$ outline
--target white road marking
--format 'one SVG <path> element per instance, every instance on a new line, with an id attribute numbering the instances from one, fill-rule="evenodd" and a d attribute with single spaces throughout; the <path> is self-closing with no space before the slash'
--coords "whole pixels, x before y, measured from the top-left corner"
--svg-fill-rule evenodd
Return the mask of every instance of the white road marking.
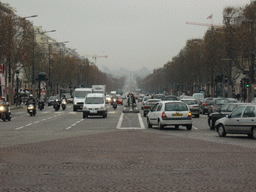
<path id="1" fill-rule="evenodd" d="M 130 129 L 144 129 L 146 128 L 136 127 L 123 127 L 121 128 L 117 128 L 120 129 L 124 129 L 122 130 L 127 129 L 125 130 Z"/>
<path id="2" fill-rule="evenodd" d="M 145 127 L 143 121 L 141 117 L 141 115 L 142 114 L 138 113 L 138 116 L 141 128 L 144 129 L 145 129 Z"/>
<path id="3" fill-rule="evenodd" d="M 25 126 L 20 126 L 22 127 L 16 128 L 16 130 L 21 129 Z"/>
<path id="4" fill-rule="evenodd" d="M 122 113 L 119 119 L 119 121 L 116 128 L 119 129 L 120 129 L 122 124 L 124 113 Z"/>
<path id="5" fill-rule="evenodd" d="M 66 128 L 66 130 L 70 129 L 76 125 L 84 120 L 85 119 L 82 119 L 78 121 L 70 126 Z"/>
<path id="6" fill-rule="evenodd" d="M 21 114 L 26 112 L 15 112 L 17 113 L 12 113 L 15 114 Z"/>
<path id="7" fill-rule="evenodd" d="M 40 122 L 41 121 L 37 121 L 35 122 L 33 123 L 35 124 Z"/>
<path id="8" fill-rule="evenodd" d="M 199 129 L 193 126 L 191 127 L 194 129 Z"/>
<path id="9" fill-rule="evenodd" d="M 47 119 L 43 119 L 40 121 L 45 121 Z"/>
<path id="10" fill-rule="evenodd" d="M 46 114 L 50 112 L 48 111 L 45 111 L 41 113 Z"/>

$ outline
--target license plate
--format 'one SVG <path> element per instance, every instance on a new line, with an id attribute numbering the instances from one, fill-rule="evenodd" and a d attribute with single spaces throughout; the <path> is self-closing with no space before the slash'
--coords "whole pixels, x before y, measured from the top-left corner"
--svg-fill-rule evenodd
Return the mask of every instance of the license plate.
<path id="1" fill-rule="evenodd" d="M 90 113 L 97 113 L 97 111 L 95 110 L 91 110 Z"/>
<path id="2" fill-rule="evenodd" d="M 183 116 L 183 114 L 177 113 L 176 114 L 172 114 L 172 116 Z"/>

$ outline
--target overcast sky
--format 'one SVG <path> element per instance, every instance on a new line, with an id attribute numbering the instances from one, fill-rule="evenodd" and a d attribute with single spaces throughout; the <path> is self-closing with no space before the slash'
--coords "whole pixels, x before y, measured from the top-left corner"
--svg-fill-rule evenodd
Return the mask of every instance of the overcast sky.
<path id="1" fill-rule="evenodd" d="M 193 38 L 202 38 L 208 28 L 204 26 L 192 25 L 187 25 L 186 21 L 194 22 L 211 23 L 207 17 L 213 14 L 213 20 L 214 24 L 222 24 L 222 13 L 224 8 L 228 6 L 238 7 L 239 6 L 244 6 L 250 2 L 250 0 L 0 0 L 3 3 L 8 3 L 17 10 L 17 15 L 23 17 L 37 14 L 38 17 L 29 19 L 34 25 L 43 27 L 43 30 L 57 30 L 49 35 L 54 39 L 60 42 L 65 41 L 70 41 L 66 46 L 72 49 L 76 49 L 80 56 L 88 57 L 92 61 L 92 57 L 86 56 L 95 54 L 100 56 L 107 55 L 109 58 L 98 58 L 96 63 L 100 69 L 104 66 L 111 68 L 115 68 L 124 67 L 131 70 L 139 69 L 144 66 L 150 69 L 153 69 L 161 67 L 179 53 L 179 52 L 185 45 L 187 40 Z"/>

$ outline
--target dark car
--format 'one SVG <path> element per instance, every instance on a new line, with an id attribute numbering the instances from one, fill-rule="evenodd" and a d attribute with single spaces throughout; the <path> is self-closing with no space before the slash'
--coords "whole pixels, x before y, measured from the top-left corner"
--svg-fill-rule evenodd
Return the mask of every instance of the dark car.
<path id="1" fill-rule="evenodd" d="M 50 96 L 48 100 L 48 106 L 49 106 L 53 105 L 54 101 L 56 97 L 57 96 Z"/>
<path id="2" fill-rule="evenodd" d="M 149 99 L 145 104 L 143 108 L 143 111 L 144 117 L 150 112 L 148 111 L 152 111 L 151 110 L 154 106 L 155 104 L 161 101 L 161 99 Z"/>
<path id="3" fill-rule="evenodd" d="M 211 130 L 212 129 L 213 131 L 215 124 L 215 122 L 219 119 L 226 116 L 227 115 L 231 114 L 232 111 L 239 106 L 243 105 L 247 105 L 250 103 L 228 103 L 230 104 L 226 104 L 221 107 L 217 112 L 213 113 L 210 114 L 208 118 L 208 124 Z"/>
<path id="4" fill-rule="evenodd" d="M 227 98 L 214 98 L 212 102 L 209 106 L 208 108 L 208 112 L 207 112 L 208 114 L 208 118 L 210 114 L 218 111 L 224 104 L 228 104 L 231 103 L 229 99 Z"/>
<path id="5" fill-rule="evenodd" d="M 174 100 L 175 101 L 179 99 L 175 96 L 173 95 L 168 95 L 166 96 L 165 96 L 164 100 L 167 101 L 173 101 Z"/>
<path id="6" fill-rule="evenodd" d="M 156 94 L 154 98 L 157 99 L 159 99 L 164 100 L 165 96 L 164 94 Z"/>
<path id="7" fill-rule="evenodd" d="M 199 106 L 199 110 L 200 114 L 204 114 L 208 113 L 208 109 L 210 104 L 212 103 L 213 99 L 214 98 L 206 98 L 200 102 Z"/>

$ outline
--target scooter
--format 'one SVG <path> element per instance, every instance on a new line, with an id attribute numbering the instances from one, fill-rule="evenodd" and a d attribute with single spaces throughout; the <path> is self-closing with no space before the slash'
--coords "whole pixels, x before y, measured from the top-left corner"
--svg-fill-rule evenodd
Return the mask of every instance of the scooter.
<path id="1" fill-rule="evenodd" d="M 66 105 L 67 103 L 65 99 L 62 99 L 62 103 L 61 101 L 62 105 L 62 109 L 65 110 L 66 109 Z"/>
<path id="2" fill-rule="evenodd" d="M 0 106 L 0 118 L 4 121 L 8 120 L 11 121 L 11 113 L 9 109 L 7 104 L 3 104 L 1 105 Z"/>
<path id="3" fill-rule="evenodd" d="M 115 98 L 113 101 L 113 107 L 115 111 L 117 107 L 117 100 Z"/>
<path id="4" fill-rule="evenodd" d="M 30 115 L 31 116 L 35 116 L 36 112 L 35 105 L 33 104 L 28 104 L 27 107 L 27 111 Z"/>
<path id="5" fill-rule="evenodd" d="M 58 111 L 60 108 L 60 104 L 59 99 L 56 99 L 53 106 L 54 106 L 55 111 Z"/>

